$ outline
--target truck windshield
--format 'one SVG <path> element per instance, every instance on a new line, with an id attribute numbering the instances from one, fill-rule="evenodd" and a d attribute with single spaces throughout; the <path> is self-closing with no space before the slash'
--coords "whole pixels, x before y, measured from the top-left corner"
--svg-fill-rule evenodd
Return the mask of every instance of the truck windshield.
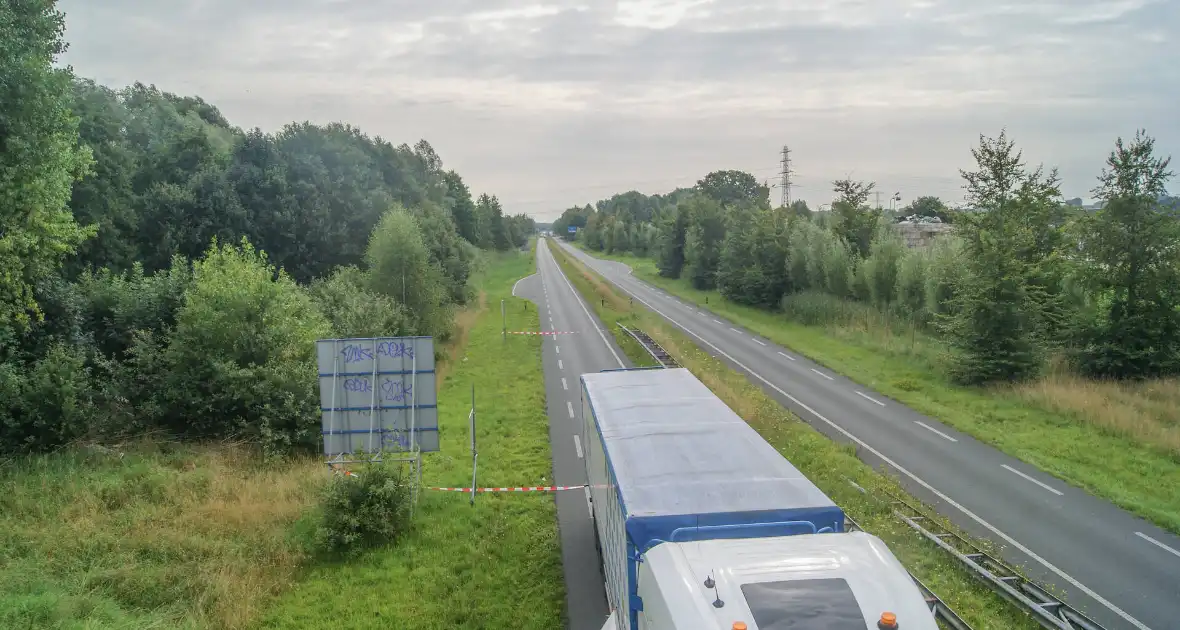
<path id="1" fill-rule="evenodd" d="M 858 603 L 854 594 L 845 580 L 841 578 L 797 580 L 744 584 L 741 589 L 759 630 L 866 630 L 866 625 Z"/>

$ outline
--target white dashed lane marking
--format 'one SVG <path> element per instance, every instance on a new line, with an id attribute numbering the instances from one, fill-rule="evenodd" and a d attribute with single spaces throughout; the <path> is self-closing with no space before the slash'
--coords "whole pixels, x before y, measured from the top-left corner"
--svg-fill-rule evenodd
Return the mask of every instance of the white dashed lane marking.
<path id="1" fill-rule="evenodd" d="M 1062 492 L 1032 477 L 1003 463 L 1002 467 L 1007 470 L 1059 496 L 1063 496 Z"/>
<path id="2" fill-rule="evenodd" d="M 917 425 L 942 437 L 947 440 L 951 442 L 957 442 L 957 439 L 921 421 L 914 421 Z"/>
<path id="3" fill-rule="evenodd" d="M 1135 532 L 1135 535 L 1153 544 L 1178 557 L 1180 557 L 1180 552 L 1165 544 L 1141 532 Z"/>
<path id="4" fill-rule="evenodd" d="M 880 406 L 885 406 L 885 403 L 877 400 L 859 391 L 854 392 L 863 398 Z"/>
<path id="5" fill-rule="evenodd" d="M 568 385 L 566 379 L 567 378 L 562 377 L 561 379 L 563 387 L 564 390 L 568 390 Z"/>
<path id="6" fill-rule="evenodd" d="M 830 381 L 834 380 L 834 378 L 817 370 L 813 368 L 812 367 L 811 371 L 829 380 Z"/>
<path id="7" fill-rule="evenodd" d="M 575 416 L 573 408 L 571 402 L 567 401 L 567 410 L 570 418 L 574 418 Z"/>

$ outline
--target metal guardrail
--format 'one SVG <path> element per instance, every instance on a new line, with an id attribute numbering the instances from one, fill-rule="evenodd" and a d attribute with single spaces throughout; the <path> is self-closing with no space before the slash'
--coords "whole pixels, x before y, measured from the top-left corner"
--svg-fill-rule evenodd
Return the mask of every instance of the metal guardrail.
<path id="1" fill-rule="evenodd" d="M 641 330 L 628 328 L 620 323 L 619 327 L 631 336 L 664 368 L 678 368 L 680 366 L 673 357 L 648 335 Z"/>
<path id="2" fill-rule="evenodd" d="M 1046 588 L 1027 579 L 1015 569 L 966 538 L 940 524 L 937 520 L 927 517 L 919 508 L 902 498 L 887 492 L 891 500 L 887 502 L 870 494 L 863 488 L 849 480 L 851 484 L 864 494 L 889 505 L 897 517 L 923 536 L 954 557 L 976 577 L 1010 602 L 1026 612 L 1043 627 L 1054 630 L 1105 630 L 1105 628 L 1051 593 Z M 955 630 L 960 627 L 948 622 Z"/>

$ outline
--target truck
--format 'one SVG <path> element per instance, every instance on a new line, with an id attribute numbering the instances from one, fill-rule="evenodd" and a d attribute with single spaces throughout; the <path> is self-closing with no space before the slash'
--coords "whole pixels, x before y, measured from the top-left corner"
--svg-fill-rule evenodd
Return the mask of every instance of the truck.
<path id="1" fill-rule="evenodd" d="M 581 431 L 591 512 L 610 611 L 602 630 L 871 630 L 876 629 L 937 630 L 936 623 L 919 588 L 881 539 L 867 533 L 845 531 L 845 515 L 840 508 L 687 369 L 636 368 L 583 374 L 580 378 L 582 404 Z"/>

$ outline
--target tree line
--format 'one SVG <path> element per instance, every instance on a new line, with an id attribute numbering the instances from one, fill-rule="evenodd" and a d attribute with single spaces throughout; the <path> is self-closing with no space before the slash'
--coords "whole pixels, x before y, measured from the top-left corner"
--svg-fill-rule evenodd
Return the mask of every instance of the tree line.
<path id="1" fill-rule="evenodd" d="M 274 133 L 233 127 L 213 104 L 138 83 L 116 91 L 53 65 L 64 49 L 64 15 L 49 2 L 0 5 L 0 168 L 0 450 L 49 449 L 83 436 L 161 429 L 181 436 L 249 435 L 276 451 L 314 447 L 319 440 L 314 340 L 333 336 L 450 335 L 451 310 L 469 300 L 482 251 L 524 247 L 535 226 L 527 215 L 507 216 L 495 195 L 473 196 L 458 173 L 447 169 L 428 142 L 396 145 L 345 124 L 292 123 Z"/>
<path id="2" fill-rule="evenodd" d="M 785 207 L 771 207 L 768 189 L 747 172 L 719 171 L 708 174 L 693 187 L 651 197 L 632 191 L 595 204 L 567 209 L 552 227 L 555 233 L 607 253 L 623 252 L 654 259 L 661 276 L 687 279 L 695 289 L 715 289 L 734 302 L 776 310 L 805 323 L 836 322 L 853 304 L 875 308 L 882 316 L 937 336 L 948 345 L 947 369 L 956 381 L 968 385 L 1020 381 L 1036 377 L 1054 357 L 1064 358 L 1081 374 L 1101 378 L 1136 379 L 1180 374 L 1180 201 L 1167 193 L 1170 158 L 1157 156 L 1153 138 L 1141 130 L 1129 141 L 1118 138 L 1093 191 L 1100 208 L 1091 211 L 1063 198 L 1056 170 L 1030 167 L 1004 131 L 996 138 L 981 136 L 972 153 L 976 167 L 960 172 L 966 192 L 965 207 L 953 210 L 937 197 L 923 196 L 893 214 L 868 204 L 876 184 L 848 179 L 834 181 L 830 211 L 814 212 L 802 200 Z M 914 214 L 953 224 L 953 232 L 924 247 L 908 248 L 895 223 Z"/>

